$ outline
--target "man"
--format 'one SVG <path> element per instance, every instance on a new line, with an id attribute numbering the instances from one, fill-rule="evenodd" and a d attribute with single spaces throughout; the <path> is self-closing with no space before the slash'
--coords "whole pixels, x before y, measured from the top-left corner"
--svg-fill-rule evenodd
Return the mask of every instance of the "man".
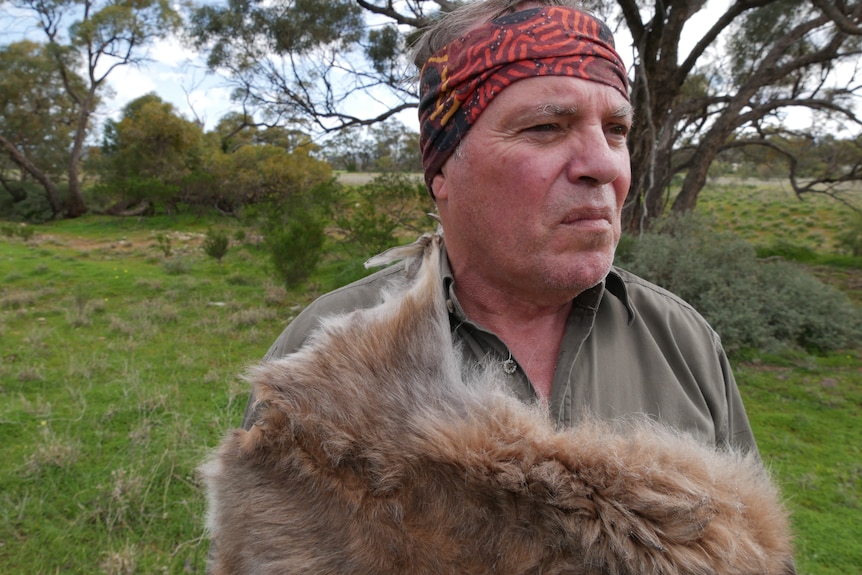
<path id="1" fill-rule="evenodd" d="M 656 286 L 611 265 L 620 234 L 620 214 L 631 181 L 626 139 L 632 116 L 625 70 L 604 24 L 565 2 L 476 1 L 430 28 L 416 49 L 416 62 L 422 68 L 419 115 L 426 186 L 436 200 L 443 234 L 427 237 L 395 254 L 414 258 L 413 266 L 393 266 L 317 299 L 281 335 L 250 378 L 259 397 L 251 397 L 243 424 L 201 469 L 210 499 L 211 573 L 733 573 L 791 575 L 793 572 L 788 520 L 757 457 L 754 440 L 719 337 L 689 305 Z M 666 425 L 589 429 L 598 420 L 642 420 L 644 415 Z M 461 359 L 450 346 L 449 330 L 467 360 L 496 371 L 459 372 Z M 498 379 L 525 403 L 542 403 L 548 410 L 533 410 L 497 391 Z M 749 452 L 714 450 L 667 429 L 683 430 L 704 442 Z M 407 282 L 406 288 L 384 298 L 393 284 Z"/>
<path id="2" fill-rule="evenodd" d="M 436 201 L 444 237 L 443 278 L 453 336 L 476 362 L 494 358 L 513 392 L 525 402 L 541 401 L 548 406 L 550 417 L 560 426 L 572 425 L 587 413 L 612 420 L 641 413 L 719 446 L 730 445 L 754 451 L 756 447 L 731 370 L 717 335 L 693 308 L 666 291 L 612 265 L 620 230 L 621 211 L 631 180 L 626 140 L 632 117 L 625 66 L 614 49 L 612 35 L 605 25 L 567 1 L 526 2 L 487 0 L 466 5 L 430 28 L 416 47 L 415 62 L 421 68 L 420 103 L 421 142 L 426 184 Z M 402 268 L 389 268 L 317 299 L 287 327 L 266 355 L 269 360 L 299 349 L 324 316 L 377 305 L 383 288 Z M 253 399 L 243 421 L 246 429 L 254 423 Z"/>

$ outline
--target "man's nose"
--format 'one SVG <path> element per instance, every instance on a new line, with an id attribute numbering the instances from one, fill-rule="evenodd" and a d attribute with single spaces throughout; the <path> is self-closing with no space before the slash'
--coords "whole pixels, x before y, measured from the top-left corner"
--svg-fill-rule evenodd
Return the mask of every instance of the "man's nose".
<path id="1" fill-rule="evenodd" d="M 604 185 L 612 182 L 622 174 L 628 159 L 628 153 L 624 143 L 609 140 L 609 136 L 601 126 L 590 126 L 571 135 L 569 148 L 568 169 L 568 176 L 571 182 L 580 182 L 595 185 Z"/>

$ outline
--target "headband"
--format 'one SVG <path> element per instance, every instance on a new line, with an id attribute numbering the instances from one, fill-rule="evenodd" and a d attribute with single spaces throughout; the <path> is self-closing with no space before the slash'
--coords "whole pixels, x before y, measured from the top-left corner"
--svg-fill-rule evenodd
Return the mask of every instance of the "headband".
<path id="1" fill-rule="evenodd" d="M 498 18 L 453 41 L 430 57 L 421 70 L 419 111 L 420 129 L 420 144 L 426 185 L 431 191 L 431 181 L 471 126 L 494 97 L 517 80 L 540 76 L 569 76 L 597 82 L 614 88 L 629 101 L 627 73 L 623 62 L 615 50 L 611 30 L 602 22 L 584 11 L 565 7 L 546 7 L 523 10 Z"/>

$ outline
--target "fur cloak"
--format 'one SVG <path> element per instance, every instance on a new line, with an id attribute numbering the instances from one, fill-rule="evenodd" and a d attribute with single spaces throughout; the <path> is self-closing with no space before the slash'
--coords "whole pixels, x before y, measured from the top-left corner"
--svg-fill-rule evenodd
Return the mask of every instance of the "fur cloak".
<path id="1" fill-rule="evenodd" d="M 405 260 L 410 283 L 394 288 L 381 306 L 328 319 L 301 351 L 254 368 L 249 375 L 258 402 L 256 422 L 249 431 L 234 430 L 201 468 L 209 498 L 208 524 L 213 544 L 210 568 L 212 574 L 386 574 L 759 575 L 793 574 L 788 518 L 775 489 L 755 456 L 709 448 L 680 433 L 644 421 L 613 424 L 588 421 L 572 429 L 556 430 L 541 409 L 518 402 L 495 384 L 492 370 L 465 373 L 452 342 L 439 275 L 439 236 L 426 236 L 391 257 Z"/>

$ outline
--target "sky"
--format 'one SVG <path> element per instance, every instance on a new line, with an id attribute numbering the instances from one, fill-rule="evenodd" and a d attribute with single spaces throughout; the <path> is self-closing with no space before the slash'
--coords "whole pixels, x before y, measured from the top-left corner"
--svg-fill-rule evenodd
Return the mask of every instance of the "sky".
<path id="1" fill-rule="evenodd" d="M 149 92 L 154 92 L 164 100 L 173 104 L 176 110 L 190 120 L 198 119 L 204 122 L 206 129 L 212 129 L 220 118 L 231 111 L 239 111 L 239 107 L 230 101 L 230 90 L 223 79 L 207 71 L 203 56 L 183 46 L 177 40 L 165 40 L 150 48 L 147 61 L 139 67 L 124 66 L 112 71 L 109 82 L 113 93 L 107 100 L 103 112 L 106 116 L 116 118 L 127 103 Z"/>

